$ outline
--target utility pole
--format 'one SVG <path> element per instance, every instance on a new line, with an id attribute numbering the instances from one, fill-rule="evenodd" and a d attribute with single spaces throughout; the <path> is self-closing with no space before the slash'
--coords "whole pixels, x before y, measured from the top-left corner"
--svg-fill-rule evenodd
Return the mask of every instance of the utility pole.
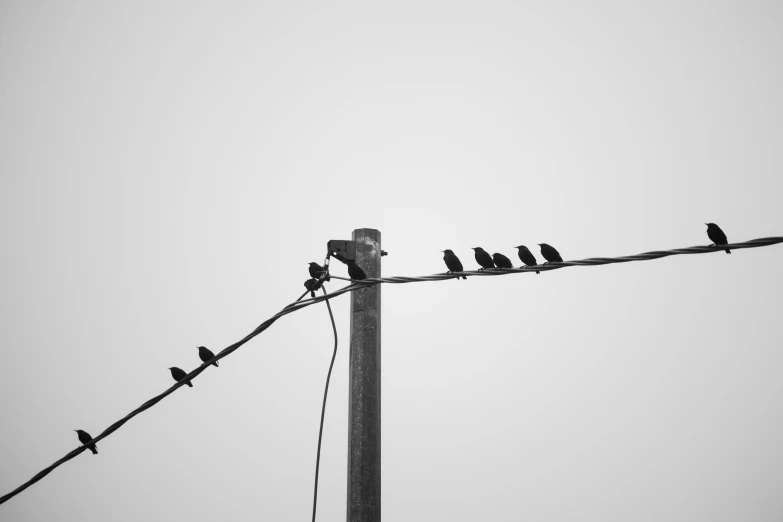
<path id="1" fill-rule="evenodd" d="M 350 367 L 347 520 L 351 522 L 381 522 L 381 284 L 352 292 L 350 339 Z M 368 278 L 381 277 L 381 232 L 373 229 L 358 229 L 353 231 L 352 238 L 355 242 L 356 264 L 364 271 Z"/>

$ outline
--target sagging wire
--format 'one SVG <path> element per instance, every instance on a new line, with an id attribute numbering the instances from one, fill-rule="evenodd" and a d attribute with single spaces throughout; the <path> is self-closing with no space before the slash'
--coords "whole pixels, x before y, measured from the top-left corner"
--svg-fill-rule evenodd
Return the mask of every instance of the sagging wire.
<path id="1" fill-rule="evenodd" d="M 722 245 L 718 248 L 711 246 L 700 246 L 649 252 L 631 256 L 590 258 L 582 260 L 558 262 L 516 269 L 499 269 L 480 271 L 468 271 L 436 274 L 418 277 L 404 277 L 372 278 L 356 281 L 331 293 L 303 300 L 307 291 L 298 299 L 262 323 L 243 339 L 229 346 L 192 371 L 183 379 L 159 395 L 147 401 L 138 408 L 110 426 L 99 435 L 93 438 L 89 444 L 95 444 L 111 434 L 135 416 L 152 407 L 201 373 L 214 362 L 227 356 L 271 326 L 276 320 L 288 314 L 322 301 L 327 301 L 341 295 L 374 285 L 388 283 L 395 284 L 430 281 L 439 281 L 457 278 L 463 276 L 495 276 L 540 271 L 549 271 L 574 266 L 595 266 L 607 264 L 649 260 L 675 255 L 721 253 L 727 248 L 734 250 L 763 247 L 783 243 L 783 237 L 778 236 L 756 239 L 741 243 Z M 86 450 L 87 446 L 82 445 L 73 450 L 19 487 L 0 498 L 0 505 L 48 475 L 54 469 Z M 337 276 L 330 276 L 336 279 L 345 279 Z"/>
<path id="2" fill-rule="evenodd" d="M 329 300 L 324 301 L 327 306 L 334 334 L 334 348 L 326 380 L 323 398 L 322 408 L 320 421 L 315 472 L 312 522 L 316 522 L 316 516 L 320 459 L 325 411 L 329 386 L 331 376 L 337 352 L 338 344 L 338 337 L 335 323 Z M 328 294 L 323 286 L 323 278 L 321 289 L 326 296 Z M 326 270 L 326 276 L 328 276 L 328 264 Z"/>

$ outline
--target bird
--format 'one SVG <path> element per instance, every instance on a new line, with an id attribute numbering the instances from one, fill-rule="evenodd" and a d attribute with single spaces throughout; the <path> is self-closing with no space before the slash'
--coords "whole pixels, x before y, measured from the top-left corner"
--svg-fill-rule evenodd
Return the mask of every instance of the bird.
<path id="1" fill-rule="evenodd" d="M 527 266 L 535 266 L 538 264 L 536 258 L 528 248 L 523 245 L 514 247 L 518 249 L 518 254 L 521 261 Z M 536 271 L 537 275 L 541 272 Z"/>
<path id="2" fill-rule="evenodd" d="M 562 258 L 558 251 L 553 247 L 545 243 L 541 243 L 543 244 L 539 244 L 542 256 L 549 262 L 563 262 Z"/>
<path id="3" fill-rule="evenodd" d="M 91 450 L 93 454 L 98 454 L 98 452 L 96 444 L 87 444 L 92 441 L 92 437 L 86 432 L 82 430 L 74 430 L 77 434 L 79 440 L 82 444 L 86 445 Z"/>
<path id="4" fill-rule="evenodd" d="M 495 264 L 490 255 L 483 248 L 479 247 L 471 247 L 475 252 L 475 259 L 482 268 L 478 270 L 481 271 L 488 268 L 495 268 Z"/>
<path id="5" fill-rule="evenodd" d="M 321 283 L 319 279 L 313 278 L 305 281 L 304 285 L 309 292 L 311 293 L 311 297 L 315 298 L 315 290 L 321 289 Z"/>
<path id="6" fill-rule="evenodd" d="M 724 245 L 728 243 L 727 238 L 725 234 L 717 224 L 713 223 L 705 223 L 707 226 L 707 234 L 709 238 L 713 241 L 715 245 Z M 731 254 L 730 249 L 725 249 L 726 254 Z"/>
<path id="7" fill-rule="evenodd" d="M 185 371 L 177 367 L 169 367 L 172 376 L 177 382 L 181 382 L 182 380 L 186 378 L 187 374 Z M 185 383 L 190 387 L 193 387 L 193 384 L 189 381 Z"/>
<path id="8" fill-rule="evenodd" d="M 513 264 L 511 262 L 507 257 L 502 254 L 498 253 L 494 253 L 492 257 L 495 264 L 498 268 L 509 268 L 509 269 L 513 268 Z"/>
<path id="9" fill-rule="evenodd" d="M 354 261 L 350 261 L 346 263 L 348 267 L 348 271 L 349 275 L 352 280 L 363 280 L 367 278 L 365 273 Z"/>
<path id="10" fill-rule="evenodd" d="M 216 355 L 212 351 L 207 348 L 203 346 L 198 347 L 200 359 L 204 362 L 214 357 Z M 214 361 L 212 365 L 219 367 L 218 362 Z"/>
<path id="11" fill-rule="evenodd" d="M 314 262 L 309 262 L 309 273 L 311 277 L 318 280 L 325 271 L 325 268 Z"/>
<path id="12" fill-rule="evenodd" d="M 458 257 L 454 254 L 452 250 L 448 249 L 443 251 L 444 255 L 443 259 L 446 265 L 450 272 L 460 272 L 464 271 L 463 266 Z M 462 279 L 468 279 L 463 274 Z M 459 277 L 456 278 L 459 279 Z"/>

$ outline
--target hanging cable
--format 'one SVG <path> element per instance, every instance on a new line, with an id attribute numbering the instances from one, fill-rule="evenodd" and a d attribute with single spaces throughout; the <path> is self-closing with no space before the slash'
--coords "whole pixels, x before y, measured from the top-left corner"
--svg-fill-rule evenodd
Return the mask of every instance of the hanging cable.
<path id="1" fill-rule="evenodd" d="M 312 522 L 316 521 L 316 515 L 318 488 L 319 471 L 320 463 L 320 454 L 322 442 L 322 437 L 326 403 L 331 375 L 337 352 L 338 344 L 338 340 L 336 327 L 332 311 L 328 299 L 325 302 L 327 306 L 334 334 L 334 348 L 328 372 L 324 391 L 319 431 L 315 472 Z M 322 286 L 323 294 L 327 295 L 325 288 Z"/>
<path id="2" fill-rule="evenodd" d="M 192 371 L 183 379 L 159 395 L 147 401 L 120 420 L 114 423 L 93 439 L 89 444 L 95 444 L 117 430 L 132 418 L 155 405 L 204 371 L 214 362 L 227 356 L 271 326 L 278 319 L 288 314 L 322 301 L 327 301 L 341 295 L 374 285 L 387 283 L 396 284 L 418 282 L 447 280 L 463 276 L 494 276 L 541 271 L 549 271 L 574 266 L 595 266 L 607 264 L 650 260 L 675 255 L 721 253 L 726 249 L 736 250 L 769 246 L 783 242 L 783 237 L 777 236 L 751 240 L 746 242 L 715 246 L 700 246 L 649 252 L 636 255 L 612 258 L 602 257 L 580 260 L 548 263 L 541 265 L 516 269 L 491 269 L 483 271 L 469 271 L 433 274 L 428 276 L 376 278 L 354 281 L 350 284 L 333 292 L 313 298 L 303 299 L 308 290 L 298 299 L 262 323 L 243 339 L 229 346 Z M 73 450 L 14 490 L 0 497 L 0 504 L 4 503 L 47 475 L 54 469 L 85 451 L 88 447 L 83 445 Z M 336 276 L 330 276 L 336 279 L 346 279 Z"/>

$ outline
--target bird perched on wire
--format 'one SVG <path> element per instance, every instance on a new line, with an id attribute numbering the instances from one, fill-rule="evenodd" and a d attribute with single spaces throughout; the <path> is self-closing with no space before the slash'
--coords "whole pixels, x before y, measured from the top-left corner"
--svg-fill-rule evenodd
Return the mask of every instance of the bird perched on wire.
<path id="1" fill-rule="evenodd" d="M 322 284 L 320 280 L 315 278 L 305 281 L 304 285 L 309 292 L 310 290 L 311 297 L 315 298 L 315 291 L 321 288 Z"/>
<path id="2" fill-rule="evenodd" d="M 479 271 L 489 268 L 496 268 L 493 260 L 489 253 L 486 252 L 483 248 L 479 247 L 471 247 L 475 252 L 475 259 L 478 264 L 482 267 Z"/>
<path id="3" fill-rule="evenodd" d="M 707 226 L 707 234 L 710 239 L 714 242 L 715 246 L 728 244 L 727 237 L 718 225 L 714 223 L 705 223 Z M 726 254 L 731 254 L 730 249 L 725 249 Z"/>
<path id="4" fill-rule="evenodd" d="M 538 264 L 536 259 L 530 250 L 524 245 L 514 247 L 518 249 L 518 256 L 525 266 L 535 266 Z M 536 271 L 537 275 L 541 272 Z"/>
<path id="5" fill-rule="evenodd" d="M 202 361 L 205 362 L 214 357 L 216 355 L 212 351 L 207 348 L 203 346 L 198 347 L 199 352 L 199 356 Z M 218 362 L 214 361 L 212 365 L 219 367 Z"/>
<path id="6" fill-rule="evenodd" d="M 309 262 L 309 273 L 311 278 L 318 279 L 325 273 L 326 269 L 318 264 L 314 262 Z"/>
<path id="7" fill-rule="evenodd" d="M 553 247 L 547 244 L 543 243 L 539 244 L 542 256 L 549 262 L 563 262 L 562 258 L 558 251 Z"/>
<path id="8" fill-rule="evenodd" d="M 352 261 L 347 262 L 349 276 L 353 280 L 363 280 L 367 278 L 365 273 L 356 263 Z"/>
<path id="9" fill-rule="evenodd" d="M 187 374 L 185 371 L 177 367 L 169 367 L 170 371 L 173 378 L 178 382 L 182 382 L 186 378 Z M 190 387 L 193 387 L 193 384 L 189 381 L 185 383 Z"/>
<path id="10" fill-rule="evenodd" d="M 495 264 L 498 268 L 505 268 L 512 269 L 513 265 L 509 259 L 502 254 L 498 253 L 494 253 L 492 257 Z"/>
<path id="11" fill-rule="evenodd" d="M 448 249 L 443 251 L 444 255 L 443 259 L 446 265 L 450 272 L 463 272 L 464 270 L 463 266 L 458 257 L 454 254 L 452 250 Z M 462 279 L 468 279 L 463 274 Z M 459 279 L 459 277 L 456 278 Z"/>
<path id="12" fill-rule="evenodd" d="M 77 434 L 79 440 L 82 444 L 87 445 L 87 448 L 91 450 L 93 454 L 98 454 L 98 452 L 96 444 L 88 444 L 92 441 L 92 437 L 85 431 L 81 430 L 74 430 Z"/>

